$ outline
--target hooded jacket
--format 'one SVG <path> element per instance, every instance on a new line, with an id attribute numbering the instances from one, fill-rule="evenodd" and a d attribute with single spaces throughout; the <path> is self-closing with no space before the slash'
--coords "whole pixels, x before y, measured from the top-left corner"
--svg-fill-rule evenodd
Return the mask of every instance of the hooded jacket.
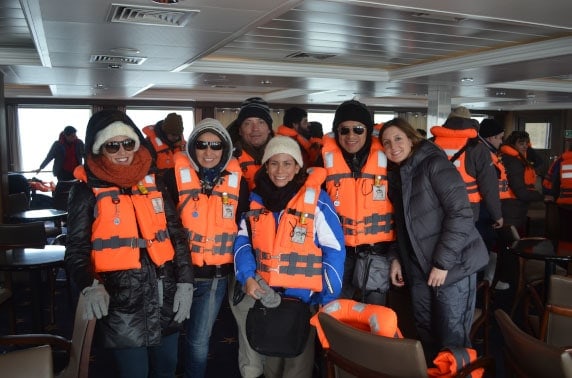
<path id="1" fill-rule="evenodd" d="M 175 176 L 177 188 L 178 209 L 183 225 L 188 233 L 192 259 L 196 277 L 211 278 L 216 274 L 226 274 L 232 272 L 233 255 L 233 243 L 238 229 L 237 225 L 240 212 L 248 210 L 248 189 L 246 181 L 242 177 L 242 172 L 236 159 L 232 156 L 233 146 L 230 136 L 224 127 L 216 120 L 207 118 L 197 124 L 190 136 L 187 145 L 187 154 L 179 152 L 175 156 Z M 200 166 L 196 154 L 195 143 L 204 132 L 209 132 L 218 136 L 223 143 L 223 147 L 221 161 L 214 168 L 207 170 Z M 206 183 L 204 178 L 207 173 L 217 182 L 213 184 Z M 218 272 L 214 269 L 218 265 Z"/>
<path id="2" fill-rule="evenodd" d="M 488 253 L 483 241 L 474 224 L 472 210 L 468 201 L 465 185 L 455 167 L 451 164 L 442 150 L 431 142 L 423 140 L 416 147 L 413 153 L 401 166 L 390 171 L 389 176 L 390 187 L 389 195 L 394 205 L 400 189 L 393 186 L 400 184 L 403 201 L 403 212 L 396 211 L 395 216 L 399 224 L 405 224 L 406 236 L 401 232 L 398 225 L 398 240 L 408 236 L 412 251 L 406 251 L 401 247 L 402 261 L 410 261 L 409 253 L 413 253 L 422 271 L 428 276 L 433 266 L 448 271 L 445 285 L 455 282 L 478 271 L 488 263 Z M 404 264 L 407 271 L 408 264 Z"/>
<path id="3" fill-rule="evenodd" d="M 173 260 L 164 264 L 163 268 L 158 268 L 151 262 L 146 249 L 142 247 L 140 254 L 141 268 L 95 274 L 91 259 L 92 249 L 91 235 L 96 213 L 96 199 L 92 188 L 111 188 L 116 186 L 97 177 L 85 166 L 86 179 L 73 185 L 69 196 L 68 221 L 68 231 L 65 260 L 68 271 L 80 290 L 92 284 L 94 278 L 98 278 L 110 295 L 109 314 L 98 321 L 98 329 L 104 346 L 110 348 L 120 348 L 158 345 L 161 341 L 161 337 L 176 331 L 180 326 L 172 321 L 174 315 L 172 311 L 174 294 L 178 282 L 193 283 L 193 274 L 189 259 L 189 252 L 184 232 L 181 226 L 175 206 L 163 185 L 157 185 L 162 192 L 167 229 L 175 250 L 175 255 Z M 86 134 L 86 150 L 91 151 L 97 132 L 115 121 L 120 121 L 133 128 L 139 138 L 142 148 L 149 148 L 141 133 L 125 113 L 113 110 L 105 110 L 93 115 L 88 124 Z M 162 277 L 163 297 L 159 298 L 159 277 Z M 131 188 L 117 188 L 124 194 L 130 193 Z"/>

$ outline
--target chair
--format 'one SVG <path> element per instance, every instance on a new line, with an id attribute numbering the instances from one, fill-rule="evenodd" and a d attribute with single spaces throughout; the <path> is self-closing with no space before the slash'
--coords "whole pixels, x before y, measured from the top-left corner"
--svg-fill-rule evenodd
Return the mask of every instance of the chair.
<path id="1" fill-rule="evenodd" d="M 4 307 L 4 306 L 8 307 L 9 320 L 10 324 L 10 331 L 14 333 L 16 332 L 15 319 L 13 304 L 12 299 L 12 292 L 8 289 L 0 286 L 0 307 Z"/>
<path id="2" fill-rule="evenodd" d="M 53 363 L 51 353 L 51 347 L 47 344 L 33 348 L 29 348 L 22 350 L 18 350 L 0 355 L 0 376 L 14 378 L 28 378 L 32 377 L 37 378 L 49 378 L 53 377 Z"/>
<path id="3" fill-rule="evenodd" d="M 542 318 L 540 330 L 540 339 L 551 345 L 572 348 L 572 277 L 568 276 L 551 275 L 550 279 L 550 286 L 547 301 Z"/>
<path id="4" fill-rule="evenodd" d="M 427 366 L 423 350 L 420 341 L 406 338 L 391 338 L 375 335 L 353 327 L 337 320 L 326 312 L 319 312 L 318 318 L 331 347 L 325 351 L 328 378 L 357 376 L 358 377 L 427 377 Z M 494 360 L 490 357 L 482 357 L 468 365 L 459 372 L 457 376 L 462 377 L 469 376 L 471 371 L 480 368 L 485 368 L 487 372 L 494 372 Z"/>
<path id="5" fill-rule="evenodd" d="M 88 321 L 83 318 L 85 303 L 84 296 L 80 295 L 76 308 L 73 332 L 71 341 L 61 336 L 48 334 L 29 334 L 0 336 L 0 345 L 15 345 L 19 346 L 26 345 L 41 345 L 46 344 L 51 345 L 54 349 L 58 348 L 66 351 L 69 357 L 68 363 L 62 371 L 58 372 L 55 376 L 61 378 L 87 378 L 89 367 L 89 360 L 93 336 L 96 320 L 94 319 Z"/>
<path id="6" fill-rule="evenodd" d="M 565 376 L 561 364 L 561 356 L 565 349 L 550 345 L 528 334 L 522 330 L 516 325 L 505 311 L 498 309 L 495 312 L 495 317 L 504 340 L 503 351 L 505 366 L 506 371 L 513 374 L 509 376 L 536 378 L 542 378 L 546 377 L 557 378 Z"/>
<path id="7" fill-rule="evenodd" d="M 535 288 L 543 283 L 545 271 L 545 262 L 538 260 L 529 260 L 523 257 L 517 256 L 516 279 L 516 287 L 514 299 L 511 306 L 510 315 L 513 317 L 519 304 L 525 296 L 527 287 L 531 289 Z M 503 254 L 511 254 L 510 249 L 520 242 L 533 242 L 537 243 L 536 249 L 542 249 L 544 253 L 554 253 L 554 247 L 551 241 L 546 238 L 521 238 L 513 225 L 507 225 L 498 230 L 499 240 Z M 566 271 L 558 266 L 556 274 L 565 275 Z M 495 286 L 498 279 L 498 275 L 496 271 L 492 286 Z M 525 308 L 525 318 L 527 311 Z M 497 265 L 497 271 L 499 270 Z"/>
<path id="8" fill-rule="evenodd" d="M 8 198 L 6 206 L 6 218 L 9 222 L 11 219 L 11 215 L 20 212 L 24 211 L 29 210 L 30 200 L 29 194 L 22 192 L 18 193 L 8 194 Z"/>
<path id="9" fill-rule="evenodd" d="M 477 288 L 477 295 L 480 295 L 480 306 L 475 308 L 472 326 L 470 332 L 470 338 L 473 344 L 476 344 L 482 342 L 483 346 L 483 355 L 489 355 L 489 344 L 490 322 L 490 286 L 487 280 L 478 281 Z"/>

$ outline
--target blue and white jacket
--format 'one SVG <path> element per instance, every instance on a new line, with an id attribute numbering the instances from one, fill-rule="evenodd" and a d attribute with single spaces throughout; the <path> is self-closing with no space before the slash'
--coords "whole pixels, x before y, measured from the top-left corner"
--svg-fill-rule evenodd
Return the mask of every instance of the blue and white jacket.
<path id="1" fill-rule="evenodd" d="M 345 257 L 345 250 L 343 230 L 330 198 L 326 192 L 321 189 L 314 216 L 315 234 L 314 240 L 317 246 L 322 250 L 323 288 L 321 294 L 305 289 L 281 288 L 284 296 L 298 298 L 306 303 L 313 304 L 325 304 L 339 297 L 341 291 Z M 234 244 L 234 266 L 237 280 L 244 286 L 248 278 L 255 277 L 257 265 L 245 216 L 242 216 L 239 232 Z M 250 200 L 262 204 L 262 199 L 257 193 L 250 193 Z M 284 212 L 283 211 L 273 213 L 276 223 L 276 230 Z"/>

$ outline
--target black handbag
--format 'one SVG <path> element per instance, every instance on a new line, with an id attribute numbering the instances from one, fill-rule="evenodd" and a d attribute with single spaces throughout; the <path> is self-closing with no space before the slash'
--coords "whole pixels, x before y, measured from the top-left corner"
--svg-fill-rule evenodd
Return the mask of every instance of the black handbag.
<path id="1" fill-rule="evenodd" d="M 300 355 L 303 351 L 308 339 L 310 328 L 310 309 L 309 305 L 297 299 L 283 297 L 279 306 L 275 308 L 266 308 L 258 299 L 248 313 L 246 320 L 246 336 L 251 347 L 257 352 L 263 355 L 277 357 L 294 357 Z"/>

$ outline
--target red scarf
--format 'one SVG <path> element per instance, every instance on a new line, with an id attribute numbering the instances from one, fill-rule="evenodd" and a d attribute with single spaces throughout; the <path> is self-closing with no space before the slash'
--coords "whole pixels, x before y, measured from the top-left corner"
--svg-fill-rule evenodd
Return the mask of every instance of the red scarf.
<path id="1" fill-rule="evenodd" d="M 130 187 L 135 185 L 144 178 L 149 171 L 152 162 L 152 158 L 150 153 L 147 149 L 142 147 L 135 153 L 133 161 L 130 165 L 123 165 L 115 164 L 102 155 L 96 155 L 88 154 L 86 162 L 89 169 L 97 178 L 114 184 L 122 188 Z"/>

